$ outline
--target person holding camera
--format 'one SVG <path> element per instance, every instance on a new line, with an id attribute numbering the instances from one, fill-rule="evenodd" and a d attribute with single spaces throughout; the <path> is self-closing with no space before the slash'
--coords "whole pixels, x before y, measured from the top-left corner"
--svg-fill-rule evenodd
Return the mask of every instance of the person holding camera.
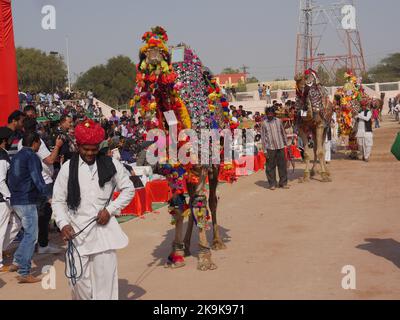
<path id="1" fill-rule="evenodd" d="M 63 116 L 60 118 L 60 122 L 58 127 L 56 130 L 57 139 L 59 137 L 63 142 L 63 144 L 59 153 L 61 159 L 60 164 L 64 163 L 72 158 L 73 153 L 76 152 L 76 147 L 69 134 L 70 130 L 73 126 L 73 122 L 71 117 L 67 115 L 68 116 Z"/>

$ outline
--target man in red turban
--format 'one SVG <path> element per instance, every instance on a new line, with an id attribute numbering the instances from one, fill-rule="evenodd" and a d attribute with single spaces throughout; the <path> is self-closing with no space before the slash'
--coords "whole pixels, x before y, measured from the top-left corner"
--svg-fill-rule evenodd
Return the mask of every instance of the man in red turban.
<path id="1" fill-rule="evenodd" d="M 55 220 L 62 233 L 63 239 L 72 242 L 76 249 L 72 254 L 74 259 L 67 259 L 67 275 L 70 279 L 73 299 L 96 300 L 118 300 L 118 282 L 116 250 L 126 247 L 129 240 L 120 227 L 115 217 L 124 208 L 130 203 L 134 195 L 134 188 L 128 172 L 120 162 L 104 155 L 99 152 L 99 147 L 105 136 L 105 130 L 98 124 L 91 120 L 86 120 L 75 127 L 75 135 L 78 147 L 78 154 L 76 154 L 62 166 L 55 183 L 52 203 Z M 113 194 L 117 188 L 120 192 L 119 197 L 111 202 Z M 73 265 L 77 269 L 74 276 Z M 81 230 L 85 230 L 76 236 Z"/>

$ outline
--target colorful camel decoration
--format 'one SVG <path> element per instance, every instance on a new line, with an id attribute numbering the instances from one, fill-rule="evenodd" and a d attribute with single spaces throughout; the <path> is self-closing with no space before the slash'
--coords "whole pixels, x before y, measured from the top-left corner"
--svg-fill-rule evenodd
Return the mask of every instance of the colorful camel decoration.
<path id="1" fill-rule="evenodd" d="M 297 124 L 300 136 L 304 143 L 304 159 L 306 165 L 303 178 L 299 181 L 304 182 L 308 182 L 311 176 L 315 176 L 315 167 L 318 161 L 320 165 L 320 174 L 323 182 L 331 182 L 330 174 L 326 165 L 325 158 L 325 152 L 324 143 L 326 139 L 327 130 L 331 123 L 333 108 L 324 88 L 320 83 L 316 72 L 309 68 L 304 74 L 300 74 L 295 77 L 297 98 L 296 99 L 296 105 L 299 115 L 297 120 Z M 308 143 L 308 139 L 311 134 L 314 144 L 314 161 L 311 171 L 310 169 L 311 149 Z"/>
<path id="2" fill-rule="evenodd" d="M 174 68 L 170 51 L 167 45 L 168 37 L 164 29 L 156 26 L 142 36 L 144 44 L 140 50 L 140 59 L 137 69 L 137 81 L 136 94 L 134 99 L 143 118 L 147 131 L 156 128 L 168 133 L 168 125 L 163 112 L 172 111 L 178 120 L 178 133 L 185 129 L 208 129 L 212 127 L 214 110 L 209 107 L 210 98 L 214 98 L 224 102 L 224 108 L 227 108 L 227 102 L 216 93 L 210 91 L 218 91 L 215 86 L 206 87 L 209 76 L 196 61 L 196 72 L 200 72 L 201 80 L 197 87 L 196 95 L 192 94 L 184 94 L 185 101 L 180 97 L 184 90 L 190 88 L 194 89 L 194 84 L 184 83 L 184 74 L 179 75 Z M 217 195 L 218 178 L 220 165 L 205 165 L 189 164 L 185 165 L 178 163 L 172 164 L 168 162 L 160 165 L 160 172 L 167 177 L 173 193 L 169 206 L 172 222 L 175 226 L 175 238 L 172 245 L 172 251 L 168 258 L 167 266 L 173 268 L 183 267 L 185 263 L 184 257 L 190 254 L 190 241 L 194 223 L 198 226 L 199 234 L 199 244 L 198 269 L 203 271 L 216 269 L 217 267 L 211 258 L 211 248 L 206 237 L 206 231 L 212 218 L 214 237 L 212 249 L 224 249 L 225 245 L 220 236 L 216 217 L 218 200 Z M 186 234 L 183 239 L 183 224 L 185 216 L 190 218 Z M 184 193 L 184 179 L 186 179 L 189 196 L 189 203 L 187 203 Z M 208 202 L 205 190 L 207 176 L 209 184 L 209 191 Z M 197 101 L 198 105 L 194 106 L 192 101 Z M 198 59 L 197 57 L 192 59 L 191 63 Z M 195 113 L 200 109 L 201 115 Z M 180 63 L 175 63 L 177 69 Z M 190 55 L 186 50 L 185 54 Z"/>

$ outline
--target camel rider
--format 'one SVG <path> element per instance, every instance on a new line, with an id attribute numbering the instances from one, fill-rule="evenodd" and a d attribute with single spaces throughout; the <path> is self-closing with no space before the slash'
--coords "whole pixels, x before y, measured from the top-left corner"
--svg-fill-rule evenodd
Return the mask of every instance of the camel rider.
<path id="1" fill-rule="evenodd" d="M 130 175 L 121 163 L 104 155 L 99 154 L 99 145 L 105 138 L 104 129 L 98 124 L 91 120 L 86 120 L 75 127 L 75 134 L 79 152 L 63 165 L 55 182 L 52 204 L 56 222 L 62 233 L 62 237 L 69 242 L 69 249 L 71 245 L 71 240 L 76 248 L 73 253 L 75 263 L 70 259 L 67 266 L 67 273 L 72 274 L 71 263 L 77 268 L 77 279 L 71 280 L 72 294 L 73 299 L 96 300 L 118 300 L 118 282 L 116 250 L 128 246 L 128 239 L 119 225 L 115 217 L 125 207 L 129 204 L 134 195 L 134 187 L 129 178 Z M 121 193 L 116 200 L 109 202 L 116 187 Z M 73 235 L 85 229 L 78 237 Z"/>
<path id="2" fill-rule="evenodd" d="M 363 161 L 368 162 L 369 160 L 373 144 L 372 120 L 372 112 L 367 109 L 369 103 L 367 100 L 363 100 L 361 103 L 362 110 L 360 112 L 356 117 L 358 123 L 357 136 L 356 134 L 359 150 L 363 157 Z"/>

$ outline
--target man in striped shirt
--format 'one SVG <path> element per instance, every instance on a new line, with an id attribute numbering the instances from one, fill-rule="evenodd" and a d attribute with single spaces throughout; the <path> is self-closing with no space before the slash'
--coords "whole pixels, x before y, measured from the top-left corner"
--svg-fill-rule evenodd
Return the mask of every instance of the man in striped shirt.
<path id="1" fill-rule="evenodd" d="M 276 168 L 278 168 L 279 176 L 279 187 L 286 189 L 288 188 L 287 181 L 287 169 L 285 157 L 285 148 L 288 144 L 285 130 L 281 121 L 276 118 L 274 107 L 266 108 L 266 119 L 263 123 L 261 132 L 262 138 L 263 149 L 266 154 L 267 164 L 266 173 L 270 190 L 275 190 L 278 185 L 276 178 Z"/>

